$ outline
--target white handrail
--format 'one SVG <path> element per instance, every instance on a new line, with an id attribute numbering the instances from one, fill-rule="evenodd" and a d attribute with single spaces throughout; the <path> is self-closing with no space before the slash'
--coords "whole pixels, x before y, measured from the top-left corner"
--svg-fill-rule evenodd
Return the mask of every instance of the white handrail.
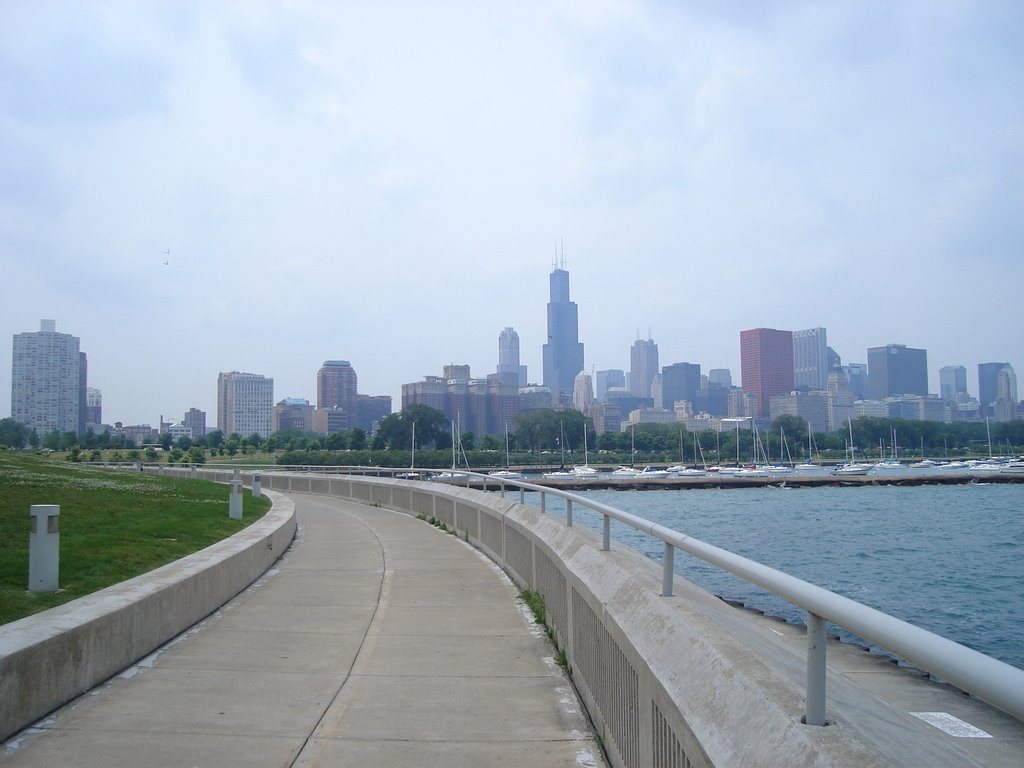
<path id="1" fill-rule="evenodd" d="M 788 574 L 635 515 L 570 492 L 517 480 L 466 472 L 474 478 L 503 487 L 508 485 L 541 494 L 544 510 L 544 496 L 551 495 L 567 500 L 567 514 L 571 515 L 572 505 L 582 505 L 602 515 L 605 520 L 613 519 L 665 543 L 663 594 L 671 597 L 672 561 L 669 548 L 679 549 L 745 580 L 806 610 L 809 628 L 816 625 L 816 619 L 827 620 L 909 661 L 926 671 L 1024 721 L 1024 671 L 1013 666 L 858 602 Z M 824 725 L 824 644 L 819 642 L 818 633 L 808 631 L 809 657 L 821 660 L 808 665 L 808 711 L 804 718 L 810 725 Z M 608 527 L 605 523 L 602 549 L 609 550 Z"/>

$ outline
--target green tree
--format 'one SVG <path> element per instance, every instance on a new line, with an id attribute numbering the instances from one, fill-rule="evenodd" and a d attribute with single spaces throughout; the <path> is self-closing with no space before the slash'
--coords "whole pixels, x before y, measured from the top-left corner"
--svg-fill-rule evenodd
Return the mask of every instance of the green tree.
<path id="1" fill-rule="evenodd" d="M 202 447 L 196 446 L 192 446 L 188 451 L 188 462 L 194 464 L 204 464 L 206 461 L 205 453 Z"/>
<path id="2" fill-rule="evenodd" d="M 25 426 L 11 418 L 0 419 L 0 445 L 19 449 L 24 447 L 28 441 L 29 437 L 29 432 Z"/>
<path id="3" fill-rule="evenodd" d="M 391 450 L 410 451 L 412 446 L 413 427 L 415 424 L 415 440 L 417 449 L 442 448 L 450 445 L 449 428 L 449 421 L 443 412 L 423 404 L 415 404 L 407 407 L 400 412 L 387 415 L 380 422 L 376 433 L 377 443 Z M 355 450 L 360 450 L 353 442 L 350 447 Z"/>
<path id="4" fill-rule="evenodd" d="M 348 439 L 345 432 L 339 431 L 327 435 L 325 439 L 325 447 L 329 450 L 344 450 L 348 445 Z"/>
<path id="5" fill-rule="evenodd" d="M 159 455 L 155 448 L 151 447 L 145 449 L 144 454 L 147 461 L 151 462 L 155 462 Z"/>
<path id="6" fill-rule="evenodd" d="M 166 451 L 170 450 L 174 440 L 170 433 L 164 432 L 159 437 L 159 443 L 162 449 L 162 450 Z"/>
<path id="7" fill-rule="evenodd" d="M 207 446 L 213 448 L 220 448 L 223 444 L 225 440 L 224 433 L 220 430 L 215 430 L 205 435 Z"/>
<path id="8" fill-rule="evenodd" d="M 491 451 L 504 449 L 504 444 L 497 435 L 489 434 L 485 434 L 481 436 L 479 443 L 479 449 L 484 450 Z"/>
<path id="9" fill-rule="evenodd" d="M 349 440 L 350 449 L 357 451 L 366 449 L 367 441 L 366 433 L 363 429 L 356 427 L 351 432 Z"/>

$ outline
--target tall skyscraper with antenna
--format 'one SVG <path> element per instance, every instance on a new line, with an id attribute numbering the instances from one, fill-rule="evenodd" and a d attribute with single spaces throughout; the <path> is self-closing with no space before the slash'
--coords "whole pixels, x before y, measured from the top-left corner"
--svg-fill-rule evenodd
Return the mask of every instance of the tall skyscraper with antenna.
<path id="1" fill-rule="evenodd" d="M 556 263 L 549 279 L 550 297 L 547 307 L 547 342 L 543 346 L 543 385 L 551 390 L 554 405 L 566 404 L 571 405 L 575 377 L 584 367 L 584 345 L 578 340 L 578 306 L 569 299 L 569 272 L 564 269 L 564 257 Z"/>

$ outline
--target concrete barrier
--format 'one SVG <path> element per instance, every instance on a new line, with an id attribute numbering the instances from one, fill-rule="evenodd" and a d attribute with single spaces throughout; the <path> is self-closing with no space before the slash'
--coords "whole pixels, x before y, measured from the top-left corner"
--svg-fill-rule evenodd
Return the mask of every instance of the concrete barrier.
<path id="1" fill-rule="evenodd" d="M 803 631 L 734 608 L 677 575 L 673 597 L 662 597 L 662 568 L 637 552 L 618 545 L 611 551 L 601 551 L 601 538 L 580 527 L 567 528 L 562 519 L 502 496 L 444 484 L 356 476 L 320 478 L 263 472 L 263 488 L 318 489 L 331 495 L 442 521 L 501 566 L 520 587 L 541 593 L 556 643 L 565 651 L 569 672 L 594 723 L 612 765 L 705 768 L 713 766 L 799 766 L 980 765 L 948 742 L 923 732 L 908 711 L 887 704 L 839 672 L 830 683 L 845 706 L 843 723 L 825 728 L 803 725 L 805 664 Z M 856 672 L 884 673 L 906 692 L 913 685 L 940 687 L 875 665 Z M 864 666 L 864 654 L 849 646 L 847 656 Z"/>
<path id="2" fill-rule="evenodd" d="M 273 507 L 264 517 L 226 540 L 150 572 L 66 604 L 0 627 L 0 741 L 146 656 L 221 606 L 256 580 L 286 550 L 295 535 L 296 523 L 293 501 L 279 494 L 263 491 L 272 497 Z"/>

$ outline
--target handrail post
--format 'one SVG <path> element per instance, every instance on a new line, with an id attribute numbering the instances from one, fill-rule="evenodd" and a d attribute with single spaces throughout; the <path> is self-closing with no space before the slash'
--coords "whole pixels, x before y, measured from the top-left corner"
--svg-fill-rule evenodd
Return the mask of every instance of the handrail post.
<path id="1" fill-rule="evenodd" d="M 540 493 L 540 507 L 541 513 L 546 513 L 546 493 L 542 490 Z"/>
<path id="2" fill-rule="evenodd" d="M 664 545 L 663 568 L 663 575 L 662 596 L 668 597 L 673 595 L 674 565 L 674 546 L 666 541 Z"/>
<path id="3" fill-rule="evenodd" d="M 825 620 L 808 610 L 807 617 L 807 668 L 806 713 L 803 720 L 807 725 L 822 726 L 826 724 L 825 705 L 826 693 L 826 647 Z"/>
<path id="4" fill-rule="evenodd" d="M 505 485 L 504 481 L 500 481 L 499 485 L 500 497 L 501 498 L 505 498 Z"/>
<path id="5" fill-rule="evenodd" d="M 519 488 L 519 497 L 520 495 L 519 503 L 521 504 L 525 504 L 525 490 L 526 489 L 521 486 Z"/>
<path id="6" fill-rule="evenodd" d="M 610 551 L 610 516 L 606 514 L 603 517 L 603 523 L 602 527 L 603 531 L 603 536 L 602 551 Z"/>
<path id="7" fill-rule="evenodd" d="M 573 508 L 572 499 L 566 499 L 566 527 L 573 527 Z"/>

